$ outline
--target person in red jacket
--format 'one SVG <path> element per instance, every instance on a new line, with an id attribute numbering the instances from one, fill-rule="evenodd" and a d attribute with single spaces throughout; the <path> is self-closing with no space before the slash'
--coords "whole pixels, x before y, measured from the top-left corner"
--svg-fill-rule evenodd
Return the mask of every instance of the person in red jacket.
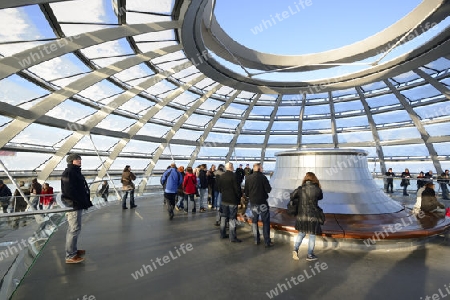
<path id="1" fill-rule="evenodd" d="M 53 193 L 53 187 L 50 187 L 48 183 L 44 183 L 41 191 L 40 204 L 40 208 L 43 209 L 50 209 L 54 202 Z"/>
<path id="2" fill-rule="evenodd" d="M 183 206 L 185 207 L 184 212 L 188 214 L 188 209 L 189 199 L 194 202 L 193 203 L 192 213 L 196 213 L 196 209 L 195 196 L 197 187 L 197 179 L 195 175 L 194 176 L 192 167 L 187 167 L 186 169 L 186 173 L 184 177 L 182 187 L 183 187 L 184 195 L 184 201 L 185 201 Z"/>

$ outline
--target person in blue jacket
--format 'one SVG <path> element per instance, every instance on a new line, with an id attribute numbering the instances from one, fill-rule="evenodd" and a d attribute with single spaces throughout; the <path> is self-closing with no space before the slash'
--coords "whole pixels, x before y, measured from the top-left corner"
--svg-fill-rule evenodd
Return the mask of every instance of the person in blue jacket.
<path id="1" fill-rule="evenodd" d="M 165 201 L 168 206 L 168 211 L 170 220 L 172 220 L 174 215 L 173 208 L 174 210 L 176 196 L 179 185 L 183 182 L 183 176 L 178 171 L 175 163 L 172 163 L 168 169 L 164 172 L 161 178 L 161 183 L 164 187 L 164 195 Z"/>

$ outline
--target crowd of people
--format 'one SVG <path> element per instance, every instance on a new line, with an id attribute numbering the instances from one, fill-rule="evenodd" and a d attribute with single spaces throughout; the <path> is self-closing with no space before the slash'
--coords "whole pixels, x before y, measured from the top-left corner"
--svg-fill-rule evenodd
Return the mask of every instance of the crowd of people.
<path id="1" fill-rule="evenodd" d="M 46 182 L 41 185 L 35 177 L 30 183 L 29 187 L 25 186 L 25 181 L 18 181 L 19 188 L 15 190 L 14 195 L 5 183 L 0 179 L 0 202 L 2 207 L 3 213 L 7 213 L 8 211 L 15 212 L 24 212 L 28 207 L 28 203 L 25 199 L 24 196 L 28 198 L 32 207 L 36 210 L 50 209 L 55 204 L 55 200 L 53 188 Z"/>
<path id="2" fill-rule="evenodd" d="M 443 200 L 449 200 L 449 190 L 448 186 L 450 182 L 449 170 L 447 169 L 435 178 L 439 185 L 442 195 Z M 416 190 L 418 191 L 429 183 L 433 183 L 434 179 L 433 171 L 429 170 L 426 174 L 422 171 L 417 175 L 416 180 L 417 186 Z M 394 178 L 399 177 L 395 175 L 391 167 L 389 168 L 384 177 L 385 181 L 384 188 L 386 193 L 394 193 Z M 410 173 L 408 168 L 405 168 L 404 172 L 401 173 L 400 178 L 401 178 L 400 185 L 402 188 L 404 196 L 409 196 L 407 190 L 411 183 L 411 179 L 414 179 Z"/>

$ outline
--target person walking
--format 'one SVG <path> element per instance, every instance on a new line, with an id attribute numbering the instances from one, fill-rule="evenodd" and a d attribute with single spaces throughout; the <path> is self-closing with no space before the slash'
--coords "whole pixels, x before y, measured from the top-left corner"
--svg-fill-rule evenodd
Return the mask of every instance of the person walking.
<path id="1" fill-rule="evenodd" d="M 66 235 L 65 254 L 65 261 L 67 264 L 78 263 L 84 261 L 85 250 L 78 249 L 77 244 L 78 238 L 81 231 L 82 217 L 82 210 L 87 209 L 93 205 L 90 199 L 90 191 L 84 176 L 81 174 L 81 156 L 77 154 L 73 153 L 68 155 L 67 160 L 67 167 L 63 172 L 61 178 L 61 200 L 63 204 L 68 207 L 72 207 L 74 210 L 66 213 L 68 226 Z"/>
<path id="2" fill-rule="evenodd" d="M 178 171 L 175 163 L 172 163 L 169 168 L 163 174 L 161 178 L 161 183 L 165 184 L 164 195 L 167 204 L 167 208 L 169 215 L 170 220 L 172 220 L 174 216 L 175 199 L 179 185 L 183 183 L 183 177 Z"/>
<path id="3" fill-rule="evenodd" d="M 315 239 L 317 235 L 322 233 L 321 226 L 321 214 L 321 209 L 318 205 L 319 200 L 323 199 L 323 195 L 320 183 L 316 176 L 313 172 L 307 172 L 302 182 L 302 184 L 292 198 L 294 205 L 297 204 L 297 213 L 295 225 L 295 229 L 298 230 L 298 234 L 295 239 L 294 245 L 293 256 L 293 260 L 299 260 L 298 251 L 303 239 L 308 232 L 309 238 L 308 250 L 306 258 L 307 261 L 313 261 L 318 259 L 314 253 Z"/>
<path id="4" fill-rule="evenodd" d="M 122 189 L 124 192 L 124 194 L 122 198 L 122 209 L 129 209 L 126 205 L 126 200 L 129 192 L 130 194 L 130 208 L 132 209 L 136 207 L 135 203 L 134 194 L 135 186 L 133 182 L 136 178 L 129 165 L 126 165 L 122 173 L 121 183 L 123 184 Z"/>
<path id="5" fill-rule="evenodd" d="M 267 201 L 271 188 L 270 184 L 266 176 L 262 173 L 263 169 L 260 163 L 255 163 L 253 166 L 253 173 L 246 178 L 244 192 L 250 203 L 253 216 L 252 219 L 252 228 L 255 246 L 260 244 L 260 234 L 258 226 L 258 220 L 260 216 L 263 224 L 263 235 L 266 249 L 274 245 L 270 238 L 270 215 L 269 206 Z"/>
<path id="6" fill-rule="evenodd" d="M 233 164 L 229 162 L 225 164 L 225 173 L 221 175 L 220 182 L 219 190 L 222 194 L 222 199 L 221 208 L 222 210 L 220 228 L 220 236 L 223 240 L 229 236 L 230 242 L 237 243 L 243 242 L 237 238 L 236 231 L 237 211 L 241 196 L 242 196 L 242 191 L 236 179 L 236 174 L 232 171 L 234 171 Z M 229 235 L 226 234 L 226 224 L 227 218 L 229 221 Z"/>
<path id="7" fill-rule="evenodd" d="M 184 175 L 182 186 L 184 194 L 184 205 L 183 203 L 185 213 L 188 213 L 189 205 L 189 201 L 192 201 L 193 203 L 192 213 L 195 213 L 196 211 L 195 195 L 196 193 L 197 179 L 193 172 L 193 171 L 192 167 L 187 167 L 186 170 L 185 177 Z"/>

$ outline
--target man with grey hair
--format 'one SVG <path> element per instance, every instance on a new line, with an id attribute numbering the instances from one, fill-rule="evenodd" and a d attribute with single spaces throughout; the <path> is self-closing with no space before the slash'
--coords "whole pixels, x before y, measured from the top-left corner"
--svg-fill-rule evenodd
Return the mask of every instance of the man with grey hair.
<path id="1" fill-rule="evenodd" d="M 253 166 L 253 173 L 246 178 L 245 185 L 245 194 L 249 199 L 251 206 L 253 216 L 252 221 L 252 229 L 255 241 L 255 245 L 260 245 L 260 235 L 258 225 L 259 216 L 261 216 L 261 220 L 263 224 L 263 235 L 266 249 L 275 245 L 271 242 L 270 235 L 270 215 L 269 206 L 267 201 L 271 188 L 270 184 L 266 176 L 262 173 L 263 169 L 260 163 L 255 163 Z"/>
<path id="2" fill-rule="evenodd" d="M 234 168 L 232 163 L 229 162 L 225 164 L 225 173 L 220 176 L 219 192 L 222 193 L 221 213 L 220 230 L 220 237 L 225 238 L 229 237 L 230 241 L 234 243 L 239 243 L 242 241 L 237 238 L 236 232 L 237 210 L 238 205 L 242 194 L 241 189 L 236 179 L 236 176 L 234 172 Z M 229 235 L 226 234 L 226 224 L 227 218 L 229 221 Z"/>

